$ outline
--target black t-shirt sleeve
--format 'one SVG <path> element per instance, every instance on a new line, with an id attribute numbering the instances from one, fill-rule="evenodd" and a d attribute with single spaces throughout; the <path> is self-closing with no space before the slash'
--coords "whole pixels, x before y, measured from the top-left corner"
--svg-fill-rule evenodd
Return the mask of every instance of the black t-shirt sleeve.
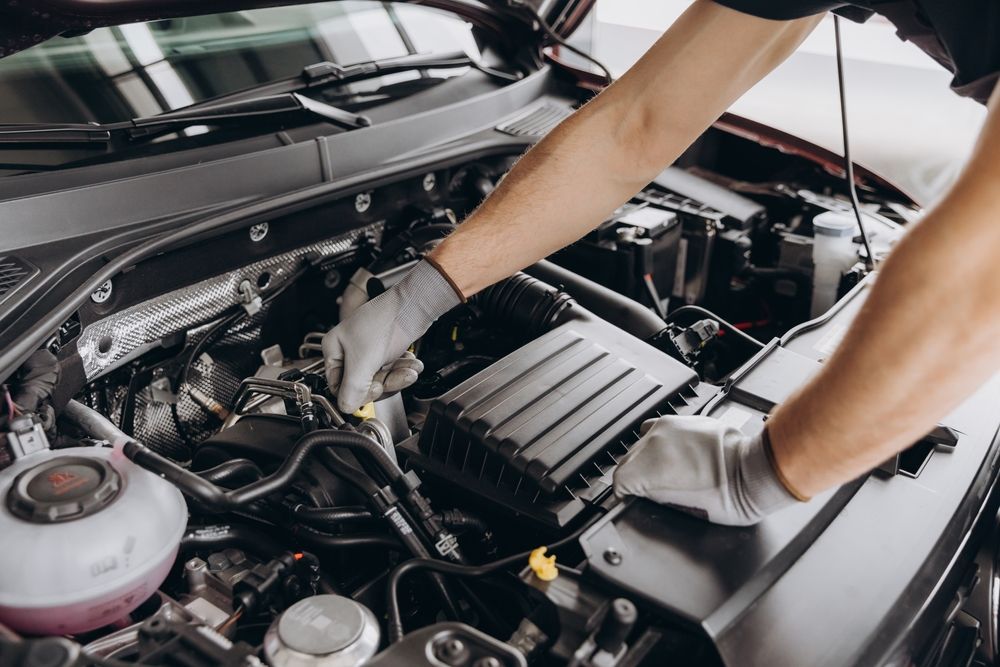
<path id="1" fill-rule="evenodd" d="M 872 11 L 852 6 L 847 2 L 835 0 L 713 0 L 718 4 L 734 9 L 741 12 L 762 18 L 776 20 L 791 20 L 814 15 L 830 11 L 834 11 L 852 20 L 862 22 L 871 16 Z"/>

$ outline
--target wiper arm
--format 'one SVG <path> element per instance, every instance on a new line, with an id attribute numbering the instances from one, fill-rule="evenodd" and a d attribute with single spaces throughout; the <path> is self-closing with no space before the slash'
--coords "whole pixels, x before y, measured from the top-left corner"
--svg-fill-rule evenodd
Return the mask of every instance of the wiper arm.
<path id="1" fill-rule="evenodd" d="M 114 123 L 62 124 L 0 124 L 0 144 L 68 144 L 87 145 L 113 142 L 116 136 L 123 136 L 129 140 L 158 135 L 164 131 L 196 125 L 216 125 L 289 115 L 301 114 L 313 117 L 347 129 L 366 127 L 372 124 L 368 118 L 307 97 L 297 93 L 286 93 L 187 107 L 176 111 Z"/>
<path id="2" fill-rule="evenodd" d="M 271 95 L 297 92 L 334 85 L 344 85 L 396 73 L 427 69 L 452 69 L 470 67 L 509 82 L 519 80 L 522 76 L 493 69 L 469 57 L 464 51 L 442 54 L 413 54 L 346 65 L 325 61 L 305 66 L 299 75 L 256 85 L 208 100 L 187 108 L 197 108 L 207 104 L 239 100 L 263 94 Z"/>

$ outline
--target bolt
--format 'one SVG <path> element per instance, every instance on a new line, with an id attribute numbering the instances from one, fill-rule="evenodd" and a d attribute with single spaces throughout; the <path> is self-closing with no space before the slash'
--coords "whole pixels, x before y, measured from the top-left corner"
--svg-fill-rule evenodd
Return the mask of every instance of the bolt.
<path id="1" fill-rule="evenodd" d="M 355 202 L 355 208 L 358 213 L 364 213 L 369 209 L 372 203 L 372 192 L 365 192 L 356 195 Z"/>
<path id="2" fill-rule="evenodd" d="M 475 662 L 473 667 L 502 667 L 500 660 L 495 657 L 491 656 L 487 656 L 480 659 Z"/>
<path id="3" fill-rule="evenodd" d="M 249 229 L 249 235 L 252 242 L 260 242 L 267 236 L 269 229 L 269 224 L 266 222 L 252 225 Z"/>
<path id="4" fill-rule="evenodd" d="M 424 190 L 428 192 L 432 191 L 436 186 L 436 176 L 433 172 L 426 174 L 423 178 L 422 185 Z"/>
<path id="5" fill-rule="evenodd" d="M 112 280 L 108 280 L 92 293 L 91 298 L 93 302 L 98 304 L 106 302 L 110 298 L 113 288 Z"/>
<path id="6" fill-rule="evenodd" d="M 449 638 L 437 643 L 435 654 L 438 659 L 448 664 L 455 665 L 460 664 L 466 660 L 468 656 L 468 651 L 463 642 L 457 638 Z"/>
<path id="7" fill-rule="evenodd" d="M 613 547 L 609 547 L 603 554 L 604 560 L 611 565 L 616 566 L 620 565 L 623 561 L 623 557 L 621 553 Z"/>

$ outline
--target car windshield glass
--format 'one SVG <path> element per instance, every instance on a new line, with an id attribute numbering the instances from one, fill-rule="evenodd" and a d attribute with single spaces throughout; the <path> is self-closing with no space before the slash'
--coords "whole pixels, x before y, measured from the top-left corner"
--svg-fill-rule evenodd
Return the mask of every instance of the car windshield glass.
<path id="1" fill-rule="evenodd" d="M 337 2 L 244 11 L 96 29 L 82 36 L 56 38 L 0 61 L 0 123 L 79 122 L 113 122 L 166 112 L 259 84 L 300 74 L 305 66 L 324 61 L 345 65 L 412 54 L 465 53 L 477 58 L 479 51 L 469 24 L 452 14 L 410 4 L 344 0 Z M 467 69 L 397 72 L 374 79 L 348 84 L 341 93 L 359 98 L 401 82 L 431 79 L 428 83 L 463 74 Z M 394 86 L 392 90 L 419 91 L 420 86 Z"/>

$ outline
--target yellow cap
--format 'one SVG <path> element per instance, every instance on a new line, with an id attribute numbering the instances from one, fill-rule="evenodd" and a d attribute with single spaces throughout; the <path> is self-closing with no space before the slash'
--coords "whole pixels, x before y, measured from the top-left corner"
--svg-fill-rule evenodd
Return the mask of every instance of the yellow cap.
<path id="1" fill-rule="evenodd" d="M 357 410 L 352 416 L 365 420 L 375 418 L 376 415 L 374 402 L 369 402 Z"/>
<path id="2" fill-rule="evenodd" d="M 559 574 L 556 564 L 556 555 L 546 557 L 545 555 L 547 548 L 543 546 L 533 550 L 530 554 L 528 564 L 537 578 L 543 581 L 551 581 L 557 578 Z"/>

